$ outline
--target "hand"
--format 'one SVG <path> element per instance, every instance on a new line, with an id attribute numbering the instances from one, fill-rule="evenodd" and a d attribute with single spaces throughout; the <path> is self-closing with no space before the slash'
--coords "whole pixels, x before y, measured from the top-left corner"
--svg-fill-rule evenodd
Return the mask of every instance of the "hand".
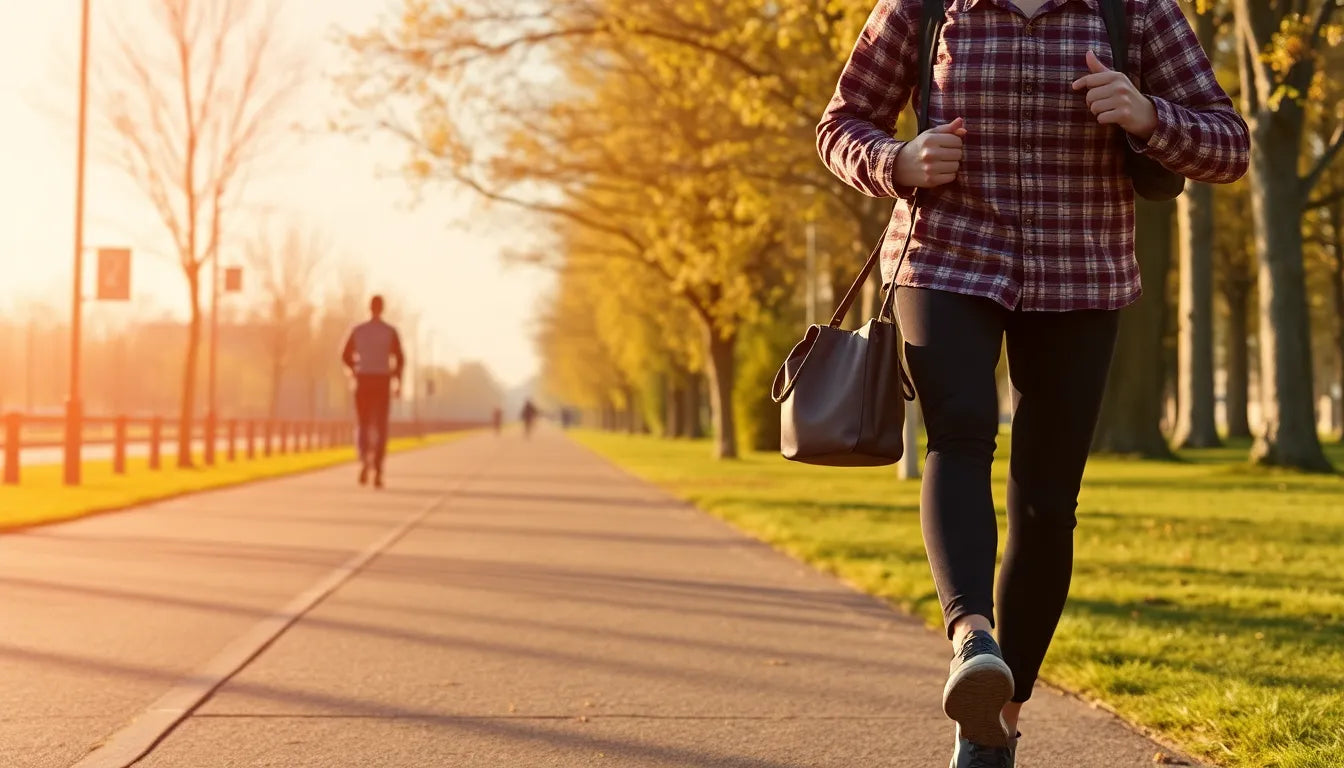
<path id="1" fill-rule="evenodd" d="M 963 119 L 959 117 L 950 123 L 928 129 L 906 144 L 897 155 L 895 178 L 896 185 L 929 188 L 941 186 L 953 182 L 956 178 L 963 155 L 963 137 L 967 134 Z"/>
<path id="2" fill-rule="evenodd" d="M 401 398 L 402 386 L 402 381 L 398 378 L 394 378 L 392 382 L 391 390 L 392 398 L 397 399 Z"/>
<path id="3" fill-rule="evenodd" d="M 1086 55 L 1086 63 L 1090 74 L 1075 80 L 1072 85 L 1074 92 L 1087 88 L 1086 101 L 1099 123 L 1119 125 L 1130 134 L 1146 142 L 1157 128 L 1157 113 L 1153 102 L 1141 93 L 1126 74 L 1107 68 L 1090 49 Z"/>

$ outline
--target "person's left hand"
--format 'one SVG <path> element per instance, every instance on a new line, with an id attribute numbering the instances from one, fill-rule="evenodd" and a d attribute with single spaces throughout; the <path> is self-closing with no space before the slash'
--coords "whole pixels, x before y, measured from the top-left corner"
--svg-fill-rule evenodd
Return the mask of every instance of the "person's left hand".
<path id="1" fill-rule="evenodd" d="M 1086 55 L 1086 64 L 1090 73 L 1074 81 L 1071 88 L 1075 91 L 1087 89 L 1086 99 L 1092 113 L 1096 116 L 1099 123 L 1119 125 L 1136 138 L 1146 142 L 1157 128 L 1157 113 L 1152 101 L 1141 93 L 1126 74 L 1109 69 L 1089 50 Z"/>

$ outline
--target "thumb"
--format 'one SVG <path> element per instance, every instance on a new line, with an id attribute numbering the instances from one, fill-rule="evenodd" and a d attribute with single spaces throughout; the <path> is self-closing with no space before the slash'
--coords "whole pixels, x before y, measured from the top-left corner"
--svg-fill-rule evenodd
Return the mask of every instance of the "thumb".
<path id="1" fill-rule="evenodd" d="M 956 133 L 964 129 L 964 122 L 963 118 L 959 117 L 951 122 L 946 124 L 935 126 L 929 129 L 929 132 L 944 133 Z"/>
<path id="2" fill-rule="evenodd" d="M 1110 71 L 1099 59 L 1092 50 L 1088 50 L 1086 54 L 1086 61 L 1089 71 L 1094 74 Z"/>

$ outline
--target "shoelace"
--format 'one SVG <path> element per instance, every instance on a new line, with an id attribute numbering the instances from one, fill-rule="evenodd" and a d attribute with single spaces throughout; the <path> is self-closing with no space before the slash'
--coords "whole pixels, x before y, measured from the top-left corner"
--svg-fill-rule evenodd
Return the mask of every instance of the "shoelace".
<path id="1" fill-rule="evenodd" d="M 1007 749 L 983 747 L 972 744 L 970 753 L 971 757 L 968 768 L 1010 768 L 1011 753 Z"/>
<path id="2" fill-rule="evenodd" d="M 963 662 L 975 656 L 987 653 L 998 656 L 997 645 L 992 636 L 976 632 L 970 635 L 961 647 L 959 655 Z"/>

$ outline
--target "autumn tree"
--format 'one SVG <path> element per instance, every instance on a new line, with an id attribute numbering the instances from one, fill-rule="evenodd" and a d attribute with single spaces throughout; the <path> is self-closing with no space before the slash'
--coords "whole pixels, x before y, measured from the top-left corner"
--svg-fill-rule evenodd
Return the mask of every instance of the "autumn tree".
<path id="1" fill-rule="evenodd" d="M 1304 132 L 1307 125 L 1309 97 L 1321 84 L 1320 55 L 1329 43 L 1340 42 L 1340 27 L 1331 23 L 1339 8 L 1338 0 L 1235 0 L 1243 108 L 1252 136 L 1251 195 L 1259 274 L 1262 427 L 1251 456 L 1259 463 L 1294 467 L 1312 471 L 1330 471 L 1332 467 L 1321 447 L 1315 416 L 1312 356 L 1304 268 L 1302 222 L 1304 211 L 1313 205 L 1319 181 L 1344 145 L 1344 130 L 1339 130 L 1315 157 L 1304 152 Z"/>
<path id="2" fill-rule="evenodd" d="M 427 177 L 459 183 L 496 202 L 518 206 L 609 235 L 621 244 L 607 255 L 643 265 L 652 278 L 666 281 L 700 326 L 710 388 L 718 456 L 734 456 L 737 450 L 732 398 L 738 332 L 768 292 L 786 288 L 776 280 L 799 250 L 780 241 L 789 192 L 804 183 L 827 184 L 812 153 L 812 128 L 831 83 L 802 97 L 781 42 L 790 36 L 770 33 L 790 25 L 798 29 L 797 41 L 825 38 L 813 15 L 740 1 L 718 4 L 583 2 L 553 2 L 542 16 L 527 2 L 485 5 L 463 1 L 432 9 L 414 4 L 396 28 L 379 30 L 351 42 L 363 62 L 351 90 L 354 102 L 376 127 L 406 139 L 413 150 L 412 170 Z M 535 83 L 537 69 L 524 66 L 543 59 L 564 76 Z M 825 63 L 796 69 L 831 79 L 831 50 Z"/>

